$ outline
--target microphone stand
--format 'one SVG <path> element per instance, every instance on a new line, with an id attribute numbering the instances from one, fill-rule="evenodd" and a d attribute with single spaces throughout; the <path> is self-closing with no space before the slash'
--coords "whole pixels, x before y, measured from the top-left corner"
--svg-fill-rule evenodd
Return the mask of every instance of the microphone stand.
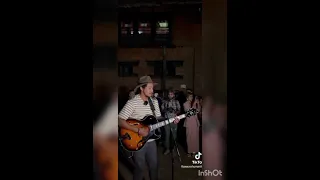
<path id="1" fill-rule="evenodd" d="M 172 152 L 171 151 L 172 166 L 172 180 L 174 180 L 174 169 L 175 161 L 174 154 L 174 150 L 176 150 L 180 163 L 180 165 L 182 161 L 181 158 L 178 148 L 176 140 L 173 135 L 173 129 L 171 123 L 169 125 L 170 127 L 171 137 L 174 144 L 174 148 Z"/>

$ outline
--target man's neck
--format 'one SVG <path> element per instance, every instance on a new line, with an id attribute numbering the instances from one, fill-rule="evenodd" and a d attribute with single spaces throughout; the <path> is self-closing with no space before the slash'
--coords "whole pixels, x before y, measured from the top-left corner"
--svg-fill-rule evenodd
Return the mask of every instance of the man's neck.
<path id="1" fill-rule="evenodd" d="M 147 101 L 148 99 L 148 97 L 141 93 L 140 92 L 140 96 L 143 101 Z"/>

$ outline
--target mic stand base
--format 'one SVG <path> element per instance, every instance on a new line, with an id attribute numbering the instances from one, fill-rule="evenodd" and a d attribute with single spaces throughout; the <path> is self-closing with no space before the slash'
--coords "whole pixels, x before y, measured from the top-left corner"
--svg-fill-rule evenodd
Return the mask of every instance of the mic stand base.
<path id="1" fill-rule="evenodd" d="M 174 152 L 176 150 L 180 163 L 180 165 L 182 161 L 181 158 L 177 144 L 176 140 L 173 135 L 172 125 L 170 123 L 169 125 L 170 127 L 171 137 L 174 144 L 174 147 L 172 153 L 171 151 L 172 166 L 172 180 L 174 180 L 174 167 L 175 163 Z"/>

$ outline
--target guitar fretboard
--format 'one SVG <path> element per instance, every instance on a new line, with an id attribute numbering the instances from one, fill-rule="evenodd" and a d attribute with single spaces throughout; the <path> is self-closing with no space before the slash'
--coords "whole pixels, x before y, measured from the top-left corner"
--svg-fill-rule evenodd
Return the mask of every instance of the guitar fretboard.
<path id="1" fill-rule="evenodd" d="M 175 118 L 170 118 L 171 119 L 166 120 L 150 126 L 151 131 L 159 128 L 169 124 L 173 122 L 174 122 Z M 186 116 L 187 115 L 183 114 L 176 117 L 176 118 L 181 119 L 185 118 Z"/>

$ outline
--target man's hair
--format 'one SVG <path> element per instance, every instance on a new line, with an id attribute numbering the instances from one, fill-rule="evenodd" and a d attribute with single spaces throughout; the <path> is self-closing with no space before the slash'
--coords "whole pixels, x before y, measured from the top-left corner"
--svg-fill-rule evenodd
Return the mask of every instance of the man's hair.
<path id="1" fill-rule="evenodd" d="M 139 87 L 136 92 L 135 94 L 140 94 L 141 92 L 140 87 Z M 143 89 L 148 85 L 146 84 L 145 84 L 141 86 Z"/>
<path id="2" fill-rule="evenodd" d="M 190 95 L 194 96 L 195 95 L 191 92 L 187 92 L 187 99 Z"/>

